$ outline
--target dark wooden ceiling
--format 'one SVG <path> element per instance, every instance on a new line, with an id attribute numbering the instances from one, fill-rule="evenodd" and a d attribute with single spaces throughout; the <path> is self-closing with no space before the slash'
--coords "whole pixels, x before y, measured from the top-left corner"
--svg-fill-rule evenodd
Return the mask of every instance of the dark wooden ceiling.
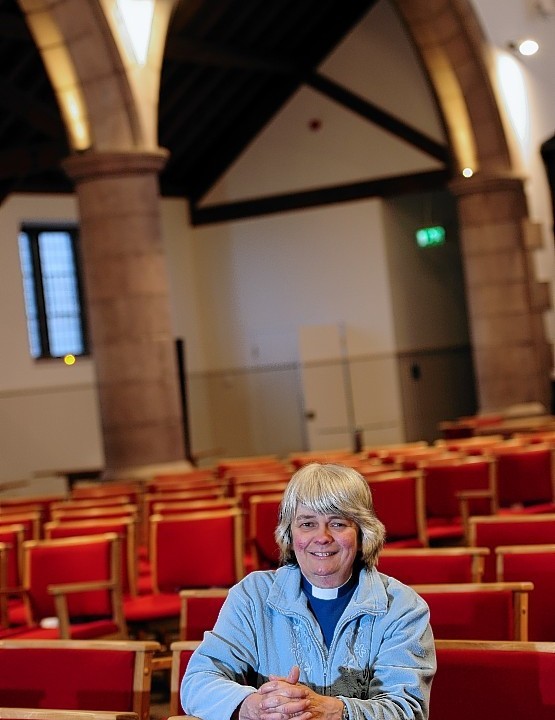
<path id="1" fill-rule="evenodd" d="M 367 117 L 369 121 L 378 122 L 447 164 L 447 150 L 415 132 L 317 74 L 318 65 L 373 6 L 377 0 L 185 0 L 177 5 L 170 24 L 162 71 L 159 110 L 159 145 L 170 150 L 170 159 L 161 176 L 161 191 L 164 196 L 184 196 L 195 207 L 197 203 L 295 91 L 306 83 Z M 0 0 L 0 201 L 12 192 L 71 192 L 73 187 L 60 168 L 60 162 L 69 152 L 65 131 L 48 77 L 16 0 Z"/>

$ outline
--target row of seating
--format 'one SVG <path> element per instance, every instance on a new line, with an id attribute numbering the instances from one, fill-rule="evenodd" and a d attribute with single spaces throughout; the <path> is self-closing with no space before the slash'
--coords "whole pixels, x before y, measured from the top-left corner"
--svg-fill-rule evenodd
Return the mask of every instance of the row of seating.
<path id="1" fill-rule="evenodd" d="M 436 640 L 437 671 L 432 684 L 429 720 L 467 720 L 471 717 L 475 720 L 491 720 L 495 718 L 533 718 L 537 720 L 552 720 L 555 715 L 555 643 L 512 642 L 508 641 Z M 183 641 L 172 644 L 173 657 L 171 681 L 170 710 L 172 715 L 190 720 L 201 720 L 184 715 L 179 703 L 179 686 L 191 655 L 199 642 Z"/>
<path id="2" fill-rule="evenodd" d="M 179 641 L 172 644 L 170 656 L 157 663 L 155 642 L 39 641 L 20 642 L 4 640 L 0 645 L 0 719 L 74 720 L 149 720 L 152 673 L 161 667 L 170 668 L 170 719 L 184 716 L 179 701 L 180 683 L 192 653 L 198 645 L 198 641 Z M 490 720 L 494 717 L 532 717 L 536 720 L 551 720 L 555 715 L 555 643 L 435 640 L 438 669 L 432 685 L 430 720 L 466 720 L 469 716 L 479 720 Z M 29 709 L 35 705 L 34 715 Z"/>
<path id="3" fill-rule="evenodd" d="M 172 564 L 181 574 L 162 574 L 158 593 L 132 598 L 122 592 L 119 566 L 121 558 L 120 539 L 115 533 L 49 541 L 31 541 L 25 544 L 26 584 L 20 589 L 24 604 L 13 602 L 17 589 L 6 587 L 1 594 L 8 599 L 8 615 L 12 626 L 0 630 L 0 637 L 39 638 L 84 638 L 99 637 L 126 638 L 131 627 L 133 636 L 146 627 L 151 631 L 163 622 L 172 620 L 177 633 L 179 617 L 182 637 L 188 637 L 191 606 L 184 607 L 185 597 L 197 594 L 204 614 L 214 607 L 214 612 L 197 624 L 200 632 L 210 628 L 228 588 L 243 576 L 234 561 L 242 556 L 239 546 L 227 553 L 227 564 L 219 564 L 230 544 L 229 535 L 240 537 L 240 515 L 230 516 L 225 512 L 219 520 L 226 533 L 221 535 L 201 515 L 193 514 L 184 522 L 177 520 L 165 524 L 160 548 L 165 549 L 164 554 L 176 555 L 176 524 L 194 526 L 188 541 L 198 541 L 202 552 L 186 553 L 181 564 Z M 378 563 L 379 570 L 417 587 L 422 594 L 431 593 L 429 603 L 438 607 L 432 620 L 437 637 L 492 637 L 493 627 L 489 620 L 493 612 L 506 629 L 515 626 L 512 619 L 527 617 L 528 600 L 521 595 L 518 601 L 523 609 L 515 611 L 515 592 L 529 592 L 535 582 L 538 590 L 530 596 L 532 639 L 555 639 L 554 625 L 549 602 L 555 556 L 555 545 L 533 546 L 497 548 L 497 554 L 501 559 L 498 576 L 483 584 L 485 568 L 491 553 L 488 547 L 383 550 Z M 453 621 L 449 621 L 456 603 L 465 603 L 468 609 L 466 615 L 461 611 L 456 619 L 460 626 L 455 635 Z M 498 590 L 505 590 L 503 614 L 494 604 L 502 598 Z M 469 612 L 482 625 L 463 622 Z M 505 637 L 525 639 L 525 627 L 519 632 Z M 197 588 L 206 588 L 212 597 L 211 604 Z M 212 547 L 218 547 L 218 563 L 211 556 Z M 551 516 L 535 516 L 532 521 L 540 522 Z M 447 592 L 456 593 L 456 598 L 449 600 Z"/>
<path id="4" fill-rule="evenodd" d="M 128 569 L 127 575 L 122 571 L 122 590 L 124 597 L 125 616 L 129 622 L 139 623 L 147 619 L 179 616 L 179 606 L 176 594 L 181 587 L 202 586 L 229 586 L 244 574 L 240 512 L 223 510 L 215 513 L 196 513 L 184 515 L 152 516 L 151 551 L 149 559 L 155 586 L 153 592 L 146 593 L 147 597 L 133 597 L 129 572 L 131 556 L 135 556 L 135 551 L 130 549 L 135 538 L 130 521 L 121 523 L 117 528 L 94 521 L 85 529 L 59 525 L 59 532 L 67 534 L 88 532 L 93 533 L 112 528 L 121 536 L 128 534 L 120 552 L 120 567 Z M 280 496 L 258 496 L 258 504 L 269 512 L 260 524 L 266 531 L 267 548 L 255 546 L 268 564 L 277 561 L 276 548 L 273 535 Z M 177 554 L 173 551 L 176 545 L 186 547 L 191 545 L 191 534 L 197 541 L 203 531 L 211 538 L 219 537 L 219 547 L 228 549 L 227 557 L 218 562 L 204 562 L 198 552 Z M 549 514 L 533 516 L 518 515 L 513 518 L 522 528 L 528 518 L 535 528 L 533 534 L 528 531 L 520 534 L 529 539 L 521 542 L 549 542 L 553 540 Z M 399 507 L 397 522 L 407 504 L 400 502 L 399 488 L 390 479 L 379 478 L 373 482 L 378 514 L 384 516 L 380 509 L 380 492 L 377 488 L 385 488 L 394 494 L 391 510 Z M 497 545 L 513 544 L 516 537 L 512 530 L 504 541 L 481 540 L 475 536 L 471 541 L 473 545 L 493 548 Z M 490 524 L 501 529 L 510 517 L 493 516 L 488 520 L 473 518 L 470 523 L 472 528 Z M 492 556 L 486 562 L 488 568 L 484 578 L 490 582 L 496 579 Z M 25 558 L 37 544 L 27 543 Z M 55 543 L 52 547 L 61 548 L 68 543 Z M 417 480 L 413 472 L 408 477 Z M 44 543 L 39 543 L 39 549 L 44 549 Z M 27 581 L 27 593 L 32 583 Z M 266 504 L 269 497 L 274 505 Z M 407 476 L 403 475 L 400 479 L 406 482 Z M 199 547 L 210 547 L 205 543 Z M 391 523 L 396 521 L 392 514 Z M 386 519 L 386 527 L 391 527 Z M 50 582 L 55 585 L 58 579 Z M 541 535 L 538 528 L 543 528 Z"/>

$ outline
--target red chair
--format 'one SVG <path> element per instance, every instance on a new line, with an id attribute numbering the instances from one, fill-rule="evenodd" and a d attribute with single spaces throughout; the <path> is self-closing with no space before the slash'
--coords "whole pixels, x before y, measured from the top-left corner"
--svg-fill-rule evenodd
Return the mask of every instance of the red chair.
<path id="1" fill-rule="evenodd" d="M 70 495 L 71 499 L 85 499 L 94 500 L 116 496 L 129 496 L 132 500 L 132 504 L 140 505 L 140 499 L 144 491 L 144 486 L 142 482 L 136 481 L 110 481 L 108 482 L 97 482 L 93 483 L 77 484 L 73 486 Z"/>
<path id="2" fill-rule="evenodd" d="M 140 720 L 149 720 L 150 710 L 150 693 L 154 653 L 162 650 L 158 643 L 150 641 L 37 640 L 10 640 L 0 640 L 0 703 L 3 708 L 16 707 L 56 708 L 70 710 L 110 711 L 134 712 Z"/>
<path id="3" fill-rule="evenodd" d="M 6 560 L 7 564 L 6 571 L 6 585 L 12 588 L 16 588 L 20 586 L 22 581 L 22 566 L 23 556 L 22 551 L 25 538 L 25 525 L 19 524 L 0 525 L 0 542 L 5 544 L 6 548 Z"/>
<path id="4" fill-rule="evenodd" d="M 42 530 L 42 516 L 39 510 L 32 511 L 12 513 L 0 516 L 0 527 L 7 526 L 19 525 L 23 527 L 24 540 L 40 539 Z"/>
<path id="5" fill-rule="evenodd" d="M 547 545 L 530 545 L 500 546 L 496 548 L 497 562 L 497 577 L 499 581 L 531 581 L 534 585 L 534 591 L 529 598 L 529 640 L 536 641 L 555 641 L 555 616 L 553 600 L 555 596 L 555 544 Z"/>
<path id="6" fill-rule="evenodd" d="M 503 509 L 513 509 L 530 513 L 555 512 L 555 451 L 548 444 L 534 444 L 526 446 L 514 445 L 508 443 L 493 447 L 490 451 L 495 460 L 495 481 L 494 486 L 498 508 Z"/>
<path id="7" fill-rule="evenodd" d="M 136 521 L 134 516 L 130 517 L 100 518 L 91 520 L 73 521 L 52 521 L 44 525 L 45 539 L 52 539 L 96 535 L 107 533 L 115 533 L 120 537 L 121 557 L 120 565 L 121 573 L 122 592 L 133 596 L 137 595 L 137 564 L 138 560 L 137 543 L 138 530 Z"/>
<path id="8" fill-rule="evenodd" d="M 492 553 L 485 558 L 484 580 L 490 582 L 496 579 L 495 550 L 497 546 L 550 544 L 555 543 L 555 514 L 540 514 L 536 515 L 509 515 L 481 516 L 469 517 L 469 545 L 477 547 L 488 547 Z"/>
<path id="9" fill-rule="evenodd" d="M 127 495 L 110 495 L 105 497 L 93 498 L 69 498 L 65 500 L 51 503 L 50 511 L 57 510 L 76 510 L 83 509 L 83 510 L 100 507 L 124 505 L 134 504 L 132 496 Z"/>
<path id="10" fill-rule="evenodd" d="M 114 505 L 106 505 L 82 508 L 81 507 L 59 508 L 53 509 L 51 513 L 52 520 L 60 522 L 66 522 L 112 518 L 118 518 L 127 517 L 137 519 L 139 510 L 137 505 L 133 504 L 116 504 Z"/>
<path id="11" fill-rule="evenodd" d="M 184 714 L 179 697 L 181 682 L 186 670 L 188 662 L 194 651 L 199 646 L 199 641 L 178 641 L 171 644 L 171 650 L 172 654 L 171 663 L 170 700 L 169 708 L 171 716 L 178 716 L 182 719 Z M 193 719 L 193 716 L 185 716 L 185 717 Z"/>
<path id="12" fill-rule="evenodd" d="M 223 458 L 218 461 L 216 465 L 216 473 L 217 477 L 228 477 L 233 474 L 247 474 L 279 471 L 283 470 L 286 466 L 276 455 L 259 455 L 257 456 L 250 456 L 230 458 Z"/>
<path id="13" fill-rule="evenodd" d="M 497 434 L 491 435 L 475 436 L 463 438 L 439 439 L 434 442 L 435 447 L 440 447 L 449 452 L 473 456 L 486 454 L 492 446 L 501 444 L 504 440 L 503 435 Z"/>
<path id="14" fill-rule="evenodd" d="M 60 638 L 84 639 L 97 638 L 125 638 L 127 634 L 123 611 L 120 572 L 120 539 L 115 533 L 85 537 L 75 537 L 53 540 L 25 541 L 23 545 L 23 587 L 18 590 L 24 601 L 22 617 L 10 617 L 11 623 L 25 623 L 0 633 L 0 637 L 17 635 L 19 639 Z"/>
<path id="15" fill-rule="evenodd" d="M 496 640 L 508 640 L 523 641 L 527 640 L 528 624 L 528 595 L 533 589 L 532 583 L 523 582 L 503 583 L 472 583 L 425 585 L 412 585 L 413 589 L 425 600 L 430 609 L 430 622 L 435 638 L 447 639 Z"/>
<path id="16" fill-rule="evenodd" d="M 484 493 L 475 502 L 469 512 L 476 514 L 492 511 L 492 491 L 494 480 L 493 460 L 485 457 L 466 457 L 462 456 L 429 461 L 421 466 L 424 477 L 427 535 L 430 542 L 441 543 L 465 540 L 466 529 L 465 518 L 462 513 L 460 499 L 463 494 Z"/>
<path id="17" fill-rule="evenodd" d="M 190 500 L 183 501 L 157 502 L 152 505 L 152 515 L 170 515 L 181 514 L 189 512 L 197 512 L 239 508 L 238 500 L 234 498 L 224 497 L 218 499 Z"/>
<path id="18" fill-rule="evenodd" d="M 221 608 L 228 594 L 228 588 L 211 588 L 209 589 L 189 589 L 181 590 L 179 594 L 181 605 L 179 633 L 180 640 L 202 640 L 205 632 L 213 628 Z"/>
<path id="19" fill-rule="evenodd" d="M 395 443 L 365 447 L 363 451 L 364 456 L 369 459 L 380 459 L 385 457 L 389 457 L 394 454 L 398 455 L 403 453 L 406 451 L 410 452 L 415 449 L 423 449 L 429 447 L 428 441 L 413 441 L 411 442 Z"/>
<path id="20" fill-rule="evenodd" d="M 235 509 L 207 512 L 189 513 L 173 516 L 156 515 L 151 517 L 151 538 L 150 542 L 153 571 L 154 592 L 178 593 L 181 589 L 189 587 L 229 587 L 239 581 L 244 575 L 241 512 Z M 176 552 L 176 548 L 189 549 L 189 552 Z"/>
<path id="21" fill-rule="evenodd" d="M 371 491 L 376 515 L 386 527 L 386 546 L 399 548 L 424 547 L 428 544 L 425 525 L 423 484 L 421 472 L 385 472 L 379 475 L 371 475 L 366 478 Z"/>
<path id="22" fill-rule="evenodd" d="M 278 520 L 278 514 L 283 492 L 264 494 L 257 494 L 249 496 L 249 509 L 248 513 L 249 523 L 249 537 L 247 553 L 250 559 L 251 570 L 274 569 L 279 566 L 279 549 L 274 535 Z"/>
<path id="23" fill-rule="evenodd" d="M 227 509 L 207 512 L 186 513 L 179 515 L 154 515 L 150 517 L 150 550 L 153 592 L 124 600 L 124 610 L 127 623 L 142 631 L 146 628 L 163 633 L 174 624 L 177 631 L 181 609 L 179 590 L 190 588 L 231 587 L 244 576 L 242 515 L 239 509 Z"/>
<path id="24" fill-rule="evenodd" d="M 50 508 L 52 503 L 61 501 L 67 498 L 65 495 L 56 494 L 56 495 L 25 496 L 8 498 L 4 498 L 0 503 L 0 516 L 9 513 L 13 513 L 18 514 L 30 511 L 38 511 L 41 517 L 41 521 L 46 521 L 50 519 Z"/>
<path id="25" fill-rule="evenodd" d="M 6 590 L 7 588 L 7 571 L 8 549 L 7 545 L 1 542 L 0 543 L 0 628 L 6 628 L 8 621 L 8 611 Z"/>
<path id="26" fill-rule="evenodd" d="M 485 548 L 452 547 L 448 548 L 385 549 L 380 553 L 377 568 L 380 572 L 391 576 L 408 585 L 421 584 L 460 583 L 468 582 L 473 583 L 481 582 L 484 569 L 484 557 L 490 553 L 489 549 Z"/>
<path id="27" fill-rule="evenodd" d="M 555 643 L 436 640 L 437 669 L 431 694 L 429 720 L 492 720 L 496 718 L 532 718 L 536 720 L 552 720 L 555 716 Z"/>

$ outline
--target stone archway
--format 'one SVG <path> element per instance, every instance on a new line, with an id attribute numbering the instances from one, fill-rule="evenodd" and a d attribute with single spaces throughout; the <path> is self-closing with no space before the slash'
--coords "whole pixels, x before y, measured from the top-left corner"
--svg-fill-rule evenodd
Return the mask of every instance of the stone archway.
<path id="1" fill-rule="evenodd" d="M 74 181 L 80 209 L 80 231 L 90 328 L 93 342 L 106 472 L 137 465 L 184 459 L 184 442 L 177 361 L 170 317 L 169 289 L 160 226 L 158 176 L 168 153 L 157 147 L 157 107 L 160 69 L 167 25 L 174 0 L 158 2 L 146 64 L 133 64 L 117 35 L 110 13 L 116 0 L 83 3 L 79 0 L 19 0 L 56 92 L 74 153 L 65 163 L 66 172 Z"/>
<path id="2" fill-rule="evenodd" d="M 495 92 L 491 57 L 481 29 L 469 0 L 393 0 L 412 36 L 434 88 L 445 123 L 457 176 L 450 188 L 457 198 L 479 407 L 483 411 L 493 411 L 515 404 L 537 401 L 550 408 L 550 374 L 552 363 L 551 346 L 546 342 L 542 314 L 549 306 L 548 287 L 534 278 L 531 254 L 536 247 L 537 237 L 529 218 L 523 178 L 517 174 L 511 152 L 511 138 L 506 135 Z M 466 167 L 474 168 L 474 176 L 465 179 L 460 172 Z"/>

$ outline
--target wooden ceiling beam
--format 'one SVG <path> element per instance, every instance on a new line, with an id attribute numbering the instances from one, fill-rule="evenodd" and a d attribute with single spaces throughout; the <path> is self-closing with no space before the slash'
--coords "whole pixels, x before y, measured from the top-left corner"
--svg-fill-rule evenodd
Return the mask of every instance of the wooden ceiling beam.
<path id="1" fill-rule="evenodd" d="M 209 205 L 200 207 L 194 203 L 190 202 L 190 213 L 192 225 L 198 226 L 255 217 L 270 214 L 340 203 L 374 197 L 389 197 L 443 188 L 450 177 L 446 169 L 404 175 L 380 178 L 330 187 L 324 187 L 290 193 L 273 195 L 241 201 Z"/>
<path id="2" fill-rule="evenodd" d="M 446 146 L 438 142 L 367 100 L 335 82 L 316 72 L 306 76 L 305 83 L 324 95 L 369 121 L 379 126 L 436 159 L 446 163 L 449 161 L 449 152 Z"/>

